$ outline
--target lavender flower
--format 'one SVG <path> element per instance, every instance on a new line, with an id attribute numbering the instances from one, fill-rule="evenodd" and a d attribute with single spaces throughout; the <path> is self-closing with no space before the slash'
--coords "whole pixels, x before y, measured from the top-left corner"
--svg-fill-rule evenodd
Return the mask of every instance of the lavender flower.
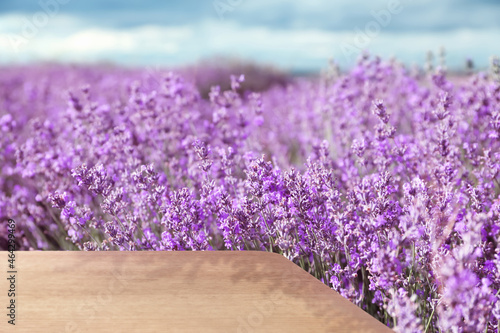
<path id="1" fill-rule="evenodd" d="M 278 252 L 384 323 L 401 332 L 496 332 L 499 326 L 500 252 L 500 86 L 490 75 L 470 73 L 467 79 L 450 78 L 443 69 L 427 76 L 413 76 L 395 61 L 388 62 L 364 55 L 350 72 L 327 74 L 317 80 L 293 79 L 271 87 L 272 75 L 266 91 L 248 92 L 255 75 L 241 70 L 246 75 L 230 76 L 228 70 L 205 69 L 158 73 L 158 79 L 140 70 L 56 65 L 3 68 L 0 87 L 0 111 L 0 223 L 12 217 L 18 222 L 16 238 L 22 250 L 52 249 L 107 250 L 256 250 Z M 0 241 L 5 228 L 0 224 Z"/>

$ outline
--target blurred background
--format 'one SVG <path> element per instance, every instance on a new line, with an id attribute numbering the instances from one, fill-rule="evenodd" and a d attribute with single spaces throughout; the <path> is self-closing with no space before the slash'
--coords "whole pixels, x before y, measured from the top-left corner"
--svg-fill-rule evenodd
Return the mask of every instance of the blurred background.
<path id="1" fill-rule="evenodd" d="M 33 62 L 114 63 L 129 66 L 174 66 L 194 64 L 205 59 L 222 58 L 240 59 L 260 64 L 267 64 L 293 73 L 304 74 L 316 72 L 325 67 L 331 57 L 344 69 L 351 67 L 363 51 L 386 58 L 395 57 L 406 64 L 423 66 L 430 51 L 437 64 L 444 59 L 449 70 L 458 71 L 466 70 L 466 60 L 477 69 L 488 68 L 490 56 L 500 54 L 500 0 L 442 0 L 438 1 L 424 0 L 309 0 L 305 1 L 277 0 L 197 0 L 170 1 L 160 0 L 1 0 L 0 5 L 0 64 L 20 64 Z"/>

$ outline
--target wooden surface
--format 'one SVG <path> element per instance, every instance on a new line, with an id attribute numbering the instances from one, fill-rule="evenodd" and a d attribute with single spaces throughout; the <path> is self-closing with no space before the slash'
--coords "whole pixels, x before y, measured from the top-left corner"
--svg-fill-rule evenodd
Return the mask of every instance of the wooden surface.
<path id="1" fill-rule="evenodd" d="M 3 277 L 0 286 L 1 315 L 0 332 L 201 332 L 233 332 L 237 333 L 264 332 L 374 332 L 393 332 L 281 255 L 262 252 L 62 252 L 16 252 L 16 326 L 7 324 L 8 289 L 7 272 L 7 252 L 0 252 L 0 257 Z"/>

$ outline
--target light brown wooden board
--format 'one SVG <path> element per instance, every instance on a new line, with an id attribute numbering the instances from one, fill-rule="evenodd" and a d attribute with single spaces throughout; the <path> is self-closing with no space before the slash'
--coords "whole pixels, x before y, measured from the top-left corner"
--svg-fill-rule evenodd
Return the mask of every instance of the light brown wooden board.
<path id="1" fill-rule="evenodd" d="M 221 251 L 205 252 L 16 252 L 16 326 L 7 324 L 8 289 L 7 272 L 7 252 L 0 252 L 3 279 L 0 288 L 2 313 L 0 327 L 0 332 L 171 332 L 288 332 L 360 332 L 387 333 L 392 331 L 291 262 L 277 254 L 244 251 L 240 252 Z"/>

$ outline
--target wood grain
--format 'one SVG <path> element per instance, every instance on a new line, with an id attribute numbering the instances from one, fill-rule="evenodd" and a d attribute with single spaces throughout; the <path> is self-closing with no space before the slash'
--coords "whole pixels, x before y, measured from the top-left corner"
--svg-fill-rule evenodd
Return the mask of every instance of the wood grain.
<path id="1" fill-rule="evenodd" d="M 281 255 L 261 252 L 80 252 L 16 252 L 17 275 L 16 288 L 16 326 L 7 324 L 8 281 L 2 277 L 0 296 L 2 310 L 0 332 L 232 332 L 236 333 L 265 332 L 362 332 L 393 332 Z M 7 252 L 0 252 L 2 274 L 7 275 Z"/>

